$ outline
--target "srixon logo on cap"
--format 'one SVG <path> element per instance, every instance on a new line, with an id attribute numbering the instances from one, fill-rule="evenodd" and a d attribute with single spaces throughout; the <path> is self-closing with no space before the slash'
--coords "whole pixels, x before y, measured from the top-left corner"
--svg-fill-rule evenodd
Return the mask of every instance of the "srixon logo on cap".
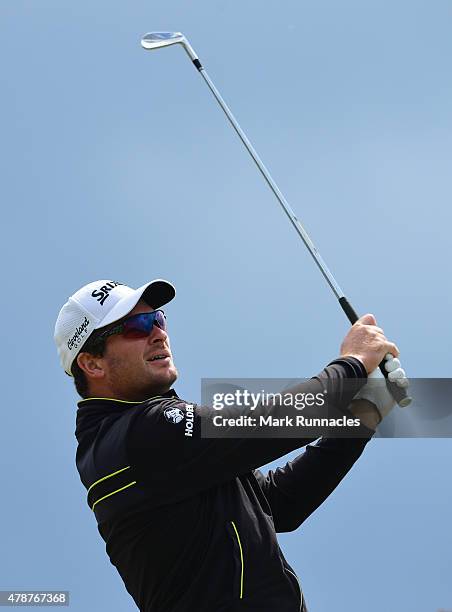
<path id="1" fill-rule="evenodd" d="M 94 290 L 91 295 L 99 301 L 100 305 L 103 305 L 108 296 L 110 291 L 119 285 L 123 285 L 124 284 L 114 281 L 110 281 L 98 289 Z"/>

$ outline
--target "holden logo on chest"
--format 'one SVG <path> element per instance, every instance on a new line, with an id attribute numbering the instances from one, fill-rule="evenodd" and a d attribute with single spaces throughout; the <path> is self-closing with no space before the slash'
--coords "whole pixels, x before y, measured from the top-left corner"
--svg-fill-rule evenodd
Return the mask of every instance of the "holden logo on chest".
<path id="1" fill-rule="evenodd" d="M 183 420 L 184 418 L 184 414 L 182 410 L 178 408 L 168 408 L 164 411 L 164 415 L 167 420 L 171 423 L 176 424 Z"/>

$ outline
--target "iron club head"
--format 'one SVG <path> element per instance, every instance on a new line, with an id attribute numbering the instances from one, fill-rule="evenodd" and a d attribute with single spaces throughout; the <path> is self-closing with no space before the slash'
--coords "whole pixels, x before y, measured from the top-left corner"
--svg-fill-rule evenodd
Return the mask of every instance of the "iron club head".
<path id="1" fill-rule="evenodd" d="M 153 50 L 158 49 L 176 44 L 181 44 L 184 48 L 192 61 L 199 59 L 183 34 L 179 32 L 151 32 L 142 36 L 141 45 L 145 50 Z"/>
<path id="2" fill-rule="evenodd" d="M 152 32 L 144 35 L 141 41 L 141 44 L 144 49 L 149 50 L 157 49 L 166 46 L 179 43 L 183 43 L 184 37 L 181 33 L 177 32 Z"/>

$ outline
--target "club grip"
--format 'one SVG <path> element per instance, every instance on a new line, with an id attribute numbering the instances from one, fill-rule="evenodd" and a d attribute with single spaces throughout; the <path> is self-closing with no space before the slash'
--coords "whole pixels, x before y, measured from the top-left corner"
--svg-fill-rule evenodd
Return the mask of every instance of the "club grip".
<path id="1" fill-rule="evenodd" d="M 412 398 L 408 396 L 406 389 L 398 386 L 397 384 L 388 380 L 388 373 L 385 367 L 385 359 L 379 365 L 380 370 L 386 379 L 387 386 L 392 396 L 399 406 L 404 407 L 408 406 L 411 402 Z M 352 325 L 357 321 L 359 317 L 354 309 L 345 296 L 340 298 L 339 297 L 339 302 L 344 312 Z"/>

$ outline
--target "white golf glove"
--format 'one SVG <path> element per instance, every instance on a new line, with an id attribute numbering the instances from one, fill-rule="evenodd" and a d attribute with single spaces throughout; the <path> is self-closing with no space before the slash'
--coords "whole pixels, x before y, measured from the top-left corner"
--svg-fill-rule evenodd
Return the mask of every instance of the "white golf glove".
<path id="1" fill-rule="evenodd" d="M 353 399 L 364 399 L 372 403 L 375 407 L 380 417 L 380 421 L 391 411 L 395 404 L 395 401 L 387 387 L 385 378 L 378 367 L 368 375 L 368 381 Z M 388 373 L 388 379 L 401 387 L 406 388 L 409 384 L 405 372 L 401 367 L 399 359 L 395 358 L 392 354 L 388 353 L 385 358 L 385 368 Z"/>

